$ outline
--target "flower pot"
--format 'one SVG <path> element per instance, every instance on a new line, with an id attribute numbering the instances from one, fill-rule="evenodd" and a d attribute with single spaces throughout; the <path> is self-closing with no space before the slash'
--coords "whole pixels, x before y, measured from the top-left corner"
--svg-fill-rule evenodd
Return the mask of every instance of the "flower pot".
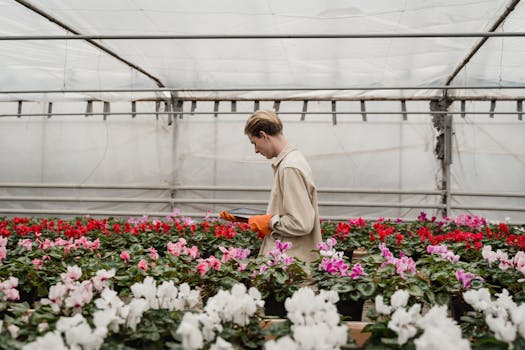
<path id="1" fill-rule="evenodd" d="M 349 318 L 353 321 L 361 321 L 362 319 L 363 308 L 364 304 L 364 300 L 360 299 L 356 301 L 350 299 L 348 300 L 339 300 L 336 305 L 339 314 L 345 318 Z"/>
<path id="2" fill-rule="evenodd" d="M 369 322 L 354 321 L 350 321 L 346 323 L 350 332 L 350 336 L 356 343 L 357 348 L 360 349 L 365 345 L 366 341 L 370 338 L 371 334 L 370 332 L 365 332 L 363 331 L 364 327 L 371 323 Z"/>
<path id="3" fill-rule="evenodd" d="M 352 261 L 353 257 L 354 249 L 352 248 L 348 248 L 344 250 L 344 257 L 345 255 L 348 259 L 348 261 Z"/>
<path id="4" fill-rule="evenodd" d="M 454 296 L 451 301 L 450 306 L 451 315 L 456 322 L 460 323 L 461 321 L 461 316 L 465 315 L 468 311 L 474 311 L 474 310 L 471 305 L 465 302 L 461 296 Z"/>
<path id="5" fill-rule="evenodd" d="M 360 261 L 364 256 L 368 255 L 368 250 L 367 250 L 363 248 L 359 248 L 354 250 L 353 249 L 352 259 L 352 263 L 356 263 Z"/>
<path id="6" fill-rule="evenodd" d="M 265 298 L 264 311 L 265 316 L 269 316 L 282 318 L 286 318 L 287 312 L 285 308 L 284 301 L 285 300 L 279 301 L 278 301 L 272 296 Z"/>

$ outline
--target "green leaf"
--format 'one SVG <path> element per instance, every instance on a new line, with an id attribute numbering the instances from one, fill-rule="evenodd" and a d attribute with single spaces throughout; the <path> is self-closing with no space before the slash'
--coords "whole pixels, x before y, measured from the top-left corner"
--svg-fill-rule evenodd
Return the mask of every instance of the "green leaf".
<path id="1" fill-rule="evenodd" d="M 440 305 L 447 305 L 449 304 L 451 299 L 450 298 L 448 294 L 444 293 L 437 293 L 435 299 L 437 304 Z"/>
<path id="2" fill-rule="evenodd" d="M 377 288 L 376 284 L 372 282 L 368 282 L 370 283 L 358 283 L 356 289 L 360 292 L 363 297 L 369 297 L 373 296 L 376 292 Z"/>
<path id="3" fill-rule="evenodd" d="M 412 284 L 409 288 L 409 293 L 414 296 L 418 297 L 422 297 L 424 294 L 423 290 L 418 285 Z"/>

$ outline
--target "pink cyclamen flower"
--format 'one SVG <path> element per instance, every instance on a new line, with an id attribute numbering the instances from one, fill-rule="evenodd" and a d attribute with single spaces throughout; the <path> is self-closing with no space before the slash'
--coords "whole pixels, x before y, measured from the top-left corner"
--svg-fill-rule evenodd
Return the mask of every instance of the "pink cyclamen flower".
<path id="1" fill-rule="evenodd" d="M 120 254 L 120 258 L 124 260 L 126 262 L 128 262 L 130 260 L 130 256 L 129 252 L 125 251 L 122 251 Z"/>
<path id="2" fill-rule="evenodd" d="M 197 265 L 197 269 L 201 277 L 204 276 L 209 269 L 209 266 L 205 260 L 201 260 Z"/>
<path id="3" fill-rule="evenodd" d="M 147 261 L 145 259 L 141 259 L 138 264 L 138 269 L 145 271 L 147 271 L 148 265 Z"/>
<path id="4" fill-rule="evenodd" d="M 32 243 L 33 243 L 31 239 L 26 239 L 22 240 L 19 240 L 18 242 L 18 246 L 22 246 L 26 249 L 30 251 L 31 249 L 32 251 Z"/>
<path id="5" fill-rule="evenodd" d="M 150 258 L 153 260 L 157 260 L 159 256 L 156 249 L 153 247 L 149 247 L 148 249 L 150 254 Z"/>
<path id="6" fill-rule="evenodd" d="M 190 248 L 186 248 L 185 251 L 186 255 L 190 256 L 191 257 L 195 258 L 199 257 L 200 253 L 199 255 L 198 247 L 197 246 L 193 246 Z"/>
<path id="7" fill-rule="evenodd" d="M 32 260 L 32 264 L 33 264 L 35 269 L 39 269 L 43 264 L 42 260 L 41 260 L 37 258 L 36 258 Z"/>
<path id="8" fill-rule="evenodd" d="M 0 245 L 0 264 L 7 256 L 7 251 L 5 247 L 1 247 Z"/>

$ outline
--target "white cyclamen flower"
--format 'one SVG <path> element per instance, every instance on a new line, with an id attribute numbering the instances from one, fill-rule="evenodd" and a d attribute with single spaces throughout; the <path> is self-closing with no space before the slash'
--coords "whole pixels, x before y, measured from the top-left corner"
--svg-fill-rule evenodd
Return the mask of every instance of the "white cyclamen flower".
<path id="1" fill-rule="evenodd" d="M 507 289 L 502 289 L 504 290 L 500 293 L 496 293 L 497 299 L 495 303 L 499 308 L 506 310 L 506 313 L 510 315 L 511 311 L 517 308 L 517 304 L 514 302 Z"/>
<path id="2" fill-rule="evenodd" d="M 392 295 L 390 303 L 393 309 L 397 309 L 401 307 L 405 307 L 407 304 L 409 297 L 410 296 L 408 292 L 404 290 L 398 290 Z"/>
<path id="3" fill-rule="evenodd" d="M 69 350 L 69 348 L 65 345 L 62 337 L 59 331 L 55 331 L 53 332 L 49 332 L 42 336 L 37 338 L 31 343 L 26 344 L 22 348 L 22 350 L 47 350 L 51 349 L 56 350 Z"/>
<path id="4" fill-rule="evenodd" d="M 386 315 L 390 315 L 392 311 L 392 308 L 384 303 L 384 300 L 382 295 L 377 295 L 375 298 L 375 307 L 376 311 L 380 314 Z"/>
<path id="5" fill-rule="evenodd" d="M 486 316 L 485 320 L 490 329 L 494 332 L 496 339 L 500 340 L 509 344 L 515 340 L 517 331 L 515 326 L 510 321 L 505 318 L 501 317 L 494 317 L 490 314 Z"/>
<path id="6" fill-rule="evenodd" d="M 212 341 L 216 338 L 216 333 L 222 332 L 223 328 L 221 323 L 221 319 L 217 313 L 203 313 L 199 315 L 199 320 L 202 326 L 201 332 L 203 336 L 206 341 Z"/>
<path id="7" fill-rule="evenodd" d="M 271 340 L 265 343 L 264 349 L 267 350 L 284 350 L 282 349 L 291 350 L 300 350 L 298 346 L 294 341 L 293 339 L 288 336 L 284 336 L 276 340 Z"/>
<path id="8" fill-rule="evenodd" d="M 347 343 L 348 334 L 348 330 L 347 326 L 341 325 L 342 326 L 331 327 L 324 323 L 320 323 L 315 325 L 301 326 L 292 326 L 293 336 L 299 349 L 303 350 L 334 349 L 340 349 L 340 347 Z"/>
<path id="9" fill-rule="evenodd" d="M 14 339 L 16 339 L 18 337 L 20 328 L 14 324 L 9 324 L 7 327 L 8 332 L 9 330 L 10 336 Z"/>
<path id="10" fill-rule="evenodd" d="M 488 309 L 492 307 L 492 302 L 490 293 L 487 288 L 481 288 L 478 290 L 471 289 L 463 293 L 463 299 L 477 311 L 483 312 Z"/>
<path id="11" fill-rule="evenodd" d="M 201 349 L 204 344 L 203 337 L 199 327 L 199 315 L 188 312 L 184 314 L 184 315 L 179 326 L 176 331 L 176 333 L 181 335 L 182 339 L 182 347 L 187 350 Z"/>
<path id="12" fill-rule="evenodd" d="M 126 326 L 130 328 L 135 331 L 138 324 L 141 321 L 143 313 L 148 310 L 150 305 L 147 300 L 140 298 L 141 299 L 133 298 L 129 305 L 129 312 L 126 319 Z"/>
<path id="13" fill-rule="evenodd" d="M 397 342 L 401 345 L 405 344 L 410 338 L 414 337 L 417 333 L 417 328 L 415 325 L 421 316 L 420 317 L 421 304 L 414 304 L 408 311 L 401 307 L 395 310 L 391 317 L 391 319 L 388 324 L 388 328 L 389 328 L 396 332 L 398 336 Z"/>
<path id="14" fill-rule="evenodd" d="M 233 345 L 222 338 L 221 337 L 217 337 L 217 339 L 215 343 L 211 345 L 210 350 L 234 350 L 234 349 Z"/>
<path id="15" fill-rule="evenodd" d="M 149 304 L 149 308 L 154 309 L 159 309 L 159 303 L 157 297 L 157 289 L 155 281 L 151 276 L 147 276 L 142 283 L 136 283 L 131 286 L 132 292 L 135 298 L 145 298 Z"/>
<path id="16" fill-rule="evenodd" d="M 174 285 L 173 281 L 165 281 L 160 285 L 158 286 L 157 291 L 157 296 L 159 303 L 159 307 L 162 309 L 167 309 L 171 311 L 176 309 L 180 310 L 181 303 L 177 301 L 178 289 Z"/>
<path id="17" fill-rule="evenodd" d="M 511 311 L 511 317 L 512 321 L 515 325 L 520 335 L 525 338 L 525 303 L 523 303 Z"/>
<path id="18" fill-rule="evenodd" d="M 188 283 L 184 283 L 179 286 L 178 300 L 179 299 L 184 301 L 184 304 L 182 308 L 182 309 L 187 308 L 192 308 L 196 306 L 200 301 L 200 291 L 196 290 L 191 290 L 191 289 Z"/>
<path id="19" fill-rule="evenodd" d="M 468 340 L 462 338 L 461 330 L 454 320 L 447 316 L 447 306 L 433 306 L 422 318 L 417 321 L 417 325 L 424 330 L 423 334 L 414 341 L 416 349 L 427 350 L 453 349 L 464 350 L 470 350 L 470 344 Z"/>

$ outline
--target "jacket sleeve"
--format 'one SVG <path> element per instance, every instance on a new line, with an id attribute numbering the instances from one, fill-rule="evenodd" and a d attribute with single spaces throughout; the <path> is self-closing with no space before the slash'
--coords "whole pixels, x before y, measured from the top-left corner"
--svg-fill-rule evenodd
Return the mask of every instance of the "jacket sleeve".
<path id="1" fill-rule="evenodd" d="M 282 188 L 283 211 L 273 226 L 274 231 L 283 236 L 303 236 L 309 234 L 313 229 L 315 218 L 315 211 L 313 207 L 311 197 L 308 190 L 308 185 L 299 169 L 291 167 L 287 167 L 283 169 L 281 182 Z"/>

